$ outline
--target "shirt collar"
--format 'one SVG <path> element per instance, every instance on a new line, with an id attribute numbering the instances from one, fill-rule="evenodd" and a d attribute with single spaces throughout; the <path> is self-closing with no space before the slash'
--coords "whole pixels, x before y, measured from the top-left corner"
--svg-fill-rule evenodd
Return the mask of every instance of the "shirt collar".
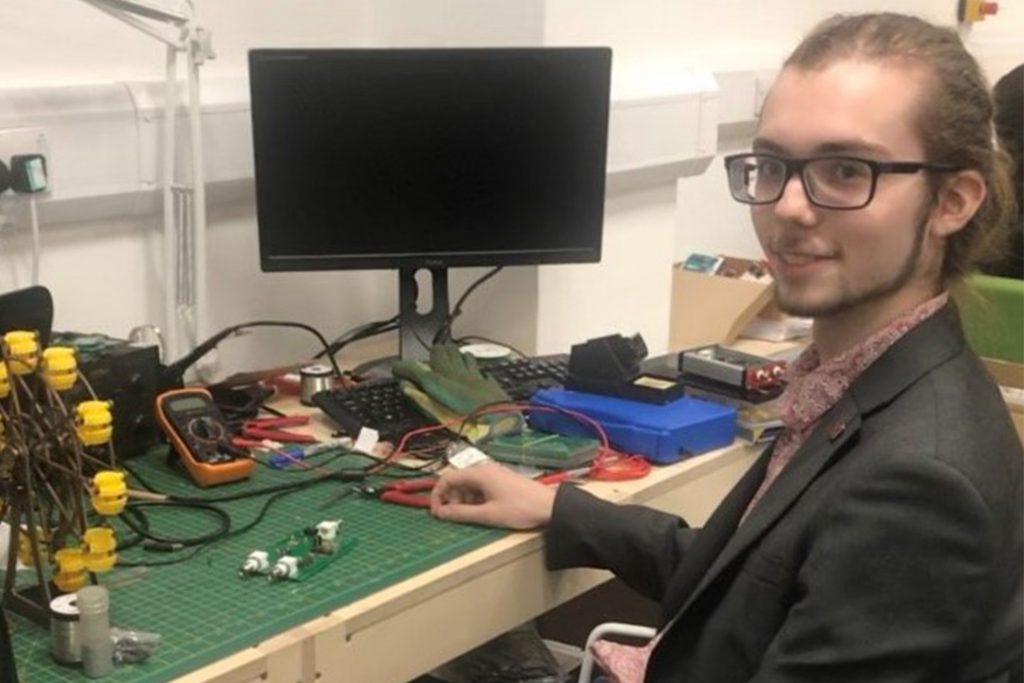
<path id="1" fill-rule="evenodd" d="M 812 343 L 789 367 L 787 373 L 787 386 L 779 401 L 779 414 L 784 425 L 791 430 L 805 430 L 811 426 L 838 401 L 853 381 L 859 375 L 905 334 L 931 316 L 947 303 L 949 292 L 944 292 L 897 317 L 884 327 L 859 343 L 825 362 L 821 362 L 817 346 Z"/>

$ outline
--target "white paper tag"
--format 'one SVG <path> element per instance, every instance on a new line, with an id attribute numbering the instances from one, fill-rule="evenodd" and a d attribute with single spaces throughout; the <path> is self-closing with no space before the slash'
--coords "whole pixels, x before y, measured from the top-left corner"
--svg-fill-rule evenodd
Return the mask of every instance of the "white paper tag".
<path id="1" fill-rule="evenodd" d="M 491 457 L 474 447 L 470 446 L 448 457 L 449 464 L 456 469 L 464 469 L 477 464 L 491 460 Z"/>
<path id="2" fill-rule="evenodd" d="M 373 454 L 375 448 L 379 441 L 379 431 L 365 426 L 361 428 L 353 447 L 353 450 L 369 454 Z"/>

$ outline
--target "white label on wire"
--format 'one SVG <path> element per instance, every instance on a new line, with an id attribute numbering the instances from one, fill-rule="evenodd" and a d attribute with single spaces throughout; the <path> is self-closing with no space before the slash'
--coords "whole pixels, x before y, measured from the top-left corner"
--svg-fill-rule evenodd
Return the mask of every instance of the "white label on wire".
<path id="1" fill-rule="evenodd" d="M 465 469 L 474 465 L 490 460 L 490 457 L 475 447 L 469 446 L 458 452 L 453 455 L 449 456 L 448 461 L 451 466 L 457 469 Z"/>
<path id="2" fill-rule="evenodd" d="M 360 430 L 354 445 L 353 450 L 373 455 L 375 446 L 376 447 L 379 441 L 379 433 L 377 430 L 363 426 Z"/>

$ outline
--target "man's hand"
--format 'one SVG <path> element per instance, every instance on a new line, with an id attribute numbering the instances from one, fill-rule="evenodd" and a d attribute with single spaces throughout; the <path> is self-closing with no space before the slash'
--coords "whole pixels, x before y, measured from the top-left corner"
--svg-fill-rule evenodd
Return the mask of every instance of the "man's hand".
<path id="1" fill-rule="evenodd" d="M 449 470 L 443 474 L 432 492 L 431 513 L 441 519 L 515 529 L 533 529 L 544 526 L 550 521 L 555 497 L 555 490 L 551 487 L 536 482 L 493 462 L 486 462 L 461 470 Z"/>

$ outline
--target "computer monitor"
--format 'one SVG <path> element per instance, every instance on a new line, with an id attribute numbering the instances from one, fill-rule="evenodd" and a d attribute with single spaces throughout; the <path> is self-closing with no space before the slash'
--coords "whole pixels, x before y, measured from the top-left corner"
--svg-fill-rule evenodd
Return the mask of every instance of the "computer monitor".
<path id="1" fill-rule="evenodd" d="M 249 51 L 249 65 L 260 258 L 263 271 L 298 271 L 348 269 L 398 269 L 400 274 L 400 341 L 402 357 L 426 357 L 428 343 L 447 322 L 447 267 L 599 262 L 600 258 L 606 166 L 611 50 L 601 47 L 545 48 L 315 49 L 260 49 Z M 434 275 L 433 311 L 417 313 L 415 271 L 426 268 Z"/>

